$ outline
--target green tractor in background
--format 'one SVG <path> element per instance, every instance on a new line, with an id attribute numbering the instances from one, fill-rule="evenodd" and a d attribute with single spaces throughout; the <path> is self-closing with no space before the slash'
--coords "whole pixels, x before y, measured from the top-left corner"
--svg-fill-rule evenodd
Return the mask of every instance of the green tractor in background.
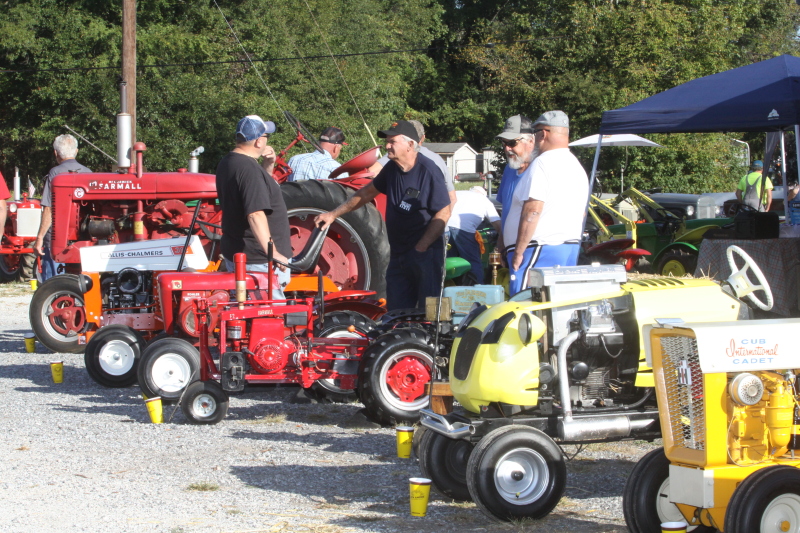
<path id="1" fill-rule="evenodd" d="M 708 231 L 730 224 L 734 219 L 728 218 L 686 219 L 684 214 L 663 207 L 641 191 L 633 188 L 610 200 L 602 200 L 595 196 L 591 197 L 586 230 L 595 246 L 611 241 L 622 240 L 632 240 L 631 246 L 645 250 L 650 253 L 646 264 L 640 259 L 636 269 L 642 271 L 650 267 L 656 275 L 680 277 L 693 274 L 696 267 L 700 244 Z M 636 211 L 636 218 L 632 220 L 630 213 L 622 214 L 622 203 L 627 202 Z M 592 259 L 592 247 L 586 251 L 587 258 Z"/>

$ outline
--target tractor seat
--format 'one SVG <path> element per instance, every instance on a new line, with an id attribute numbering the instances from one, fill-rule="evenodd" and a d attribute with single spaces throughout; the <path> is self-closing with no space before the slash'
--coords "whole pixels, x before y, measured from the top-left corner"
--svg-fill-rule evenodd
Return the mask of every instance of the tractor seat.
<path id="1" fill-rule="evenodd" d="M 311 273 L 316 266 L 323 246 L 326 235 L 330 226 L 322 230 L 318 227 L 314 228 L 306 244 L 301 252 L 290 260 L 288 265 L 293 271 L 307 273 Z"/>

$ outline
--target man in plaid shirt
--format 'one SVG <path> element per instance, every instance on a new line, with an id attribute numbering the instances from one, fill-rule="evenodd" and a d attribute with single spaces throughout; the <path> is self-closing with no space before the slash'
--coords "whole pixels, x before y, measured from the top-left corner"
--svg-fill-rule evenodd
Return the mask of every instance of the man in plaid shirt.
<path id="1" fill-rule="evenodd" d="M 344 142 L 345 136 L 340 128 L 330 127 L 323 131 L 319 138 L 319 143 L 324 152 L 317 151 L 293 156 L 287 164 L 294 172 L 288 176 L 288 181 L 297 181 L 313 179 L 322 180 L 327 180 L 331 172 L 341 165 L 336 161 L 340 154 L 343 146 L 348 144 Z M 338 177 L 348 177 L 347 172 Z"/>

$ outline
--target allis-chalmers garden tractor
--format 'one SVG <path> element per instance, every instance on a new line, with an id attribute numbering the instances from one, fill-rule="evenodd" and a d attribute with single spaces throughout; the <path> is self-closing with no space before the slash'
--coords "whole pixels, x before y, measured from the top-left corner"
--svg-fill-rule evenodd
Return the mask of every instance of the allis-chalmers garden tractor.
<path id="1" fill-rule="evenodd" d="M 704 279 L 655 278 L 627 281 L 622 265 L 541 268 L 532 272 L 532 287 L 508 301 L 494 306 L 478 306 L 461 322 L 449 356 L 449 383 L 433 383 L 431 409 L 421 409 L 421 424 L 425 428 L 417 448 L 421 471 L 441 494 L 456 500 L 473 500 L 484 513 L 499 520 L 544 517 L 555 507 L 565 490 L 566 466 L 560 445 L 635 439 L 653 440 L 661 435 L 652 371 L 645 361 L 643 327 L 664 316 L 719 322 L 750 319 L 752 310 L 739 299 L 746 296 L 760 308 L 771 308 L 771 291 L 750 259 L 742 271 L 731 265 L 734 273 L 723 285 Z M 751 283 L 746 273 L 751 268 L 758 273 L 760 284 Z M 753 290 L 765 291 L 768 303 L 756 299 Z M 452 408 L 454 398 L 461 406 Z"/>
<path id="2" fill-rule="evenodd" d="M 684 521 L 694 533 L 718 531 L 728 533 L 780 533 L 800 531 L 800 385 L 797 380 L 800 364 L 795 347 L 800 322 L 796 318 L 748 322 L 690 323 L 667 321 L 649 328 L 648 359 L 653 366 L 664 446 L 645 455 L 631 472 L 622 498 L 625 521 L 632 533 L 658 532 L 660 523 Z"/>
<path id="3" fill-rule="evenodd" d="M 143 143 L 133 147 L 137 160 L 128 173 L 74 173 L 58 175 L 53 180 L 53 254 L 56 261 L 65 263 L 67 274 L 55 277 L 40 285 L 31 302 L 30 317 L 32 328 L 41 343 L 56 352 L 81 352 L 94 331 L 105 325 L 125 325 L 141 331 L 146 339 L 162 331 L 164 318 L 159 315 L 152 268 L 145 263 L 134 270 L 106 270 L 101 273 L 100 296 L 85 302 L 80 277 L 80 250 L 91 246 L 152 242 L 161 239 L 183 238 L 190 232 L 197 235 L 207 256 L 216 264 L 221 214 L 216 202 L 215 175 L 190 172 L 142 172 Z M 375 290 L 381 297 L 385 291 L 384 273 L 388 260 L 388 243 L 381 214 L 386 201 L 380 196 L 375 203 L 341 217 L 333 224 L 322 246 L 318 268 L 341 290 Z M 347 195 L 368 183 L 372 175 L 367 169 L 377 160 L 377 149 L 370 149 L 343 165 L 332 174 L 332 179 L 348 171 L 349 177 L 334 180 L 282 183 L 281 188 L 288 210 L 293 251 L 301 251 L 313 230 L 313 218 L 319 213 L 333 209 L 346 199 Z M 317 144 L 296 119 L 287 113 L 287 117 L 298 130 L 298 136 L 280 153 L 273 178 L 285 182 L 289 169 L 284 160 L 286 152 L 297 143 L 305 140 Z"/>

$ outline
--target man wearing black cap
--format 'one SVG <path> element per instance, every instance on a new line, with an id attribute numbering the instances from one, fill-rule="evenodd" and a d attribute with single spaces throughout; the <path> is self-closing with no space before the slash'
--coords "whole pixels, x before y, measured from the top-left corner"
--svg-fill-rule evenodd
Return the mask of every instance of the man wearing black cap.
<path id="1" fill-rule="evenodd" d="M 327 180 L 331 172 L 340 166 L 337 160 L 341 152 L 343 145 L 347 145 L 342 129 L 330 127 L 323 131 L 319 138 L 319 143 L 324 152 L 316 150 L 314 152 L 295 155 L 289 160 L 288 165 L 294 172 L 287 177 L 288 181 L 298 181 L 312 179 Z M 348 177 L 347 172 L 339 177 Z"/>
<path id="2" fill-rule="evenodd" d="M 548 111 L 540 116 L 532 125 L 535 143 L 534 152 L 535 156 L 514 190 L 503 231 L 510 273 L 509 291 L 512 295 L 528 286 L 528 273 L 532 267 L 574 266 L 577 261 L 588 192 L 588 177 L 581 164 L 568 148 L 569 138 L 569 123 L 567 115 L 561 111 Z"/>
<path id="3" fill-rule="evenodd" d="M 386 216 L 386 226 L 391 255 L 386 275 L 388 309 L 424 308 L 426 297 L 438 295 L 443 266 L 444 241 L 441 237 L 450 214 L 450 200 L 442 172 L 431 159 L 418 156 L 419 136 L 413 125 L 407 121 L 397 121 L 389 129 L 378 133 L 379 137 L 386 138 L 386 148 L 390 160 L 373 181 L 331 212 L 316 216 L 315 222 L 330 225 L 336 218 L 362 206 L 383 192 L 387 197 Z"/>
<path id="4" fill-rule="evenodd" d="M 769 211 L 772 201 L 772 195 L 773 185 L 771 180 L 763 175 L 763 161 L 757 160 L 750 165 L 750 172 L 741 179 L 736 190 L 736 196 L 738 201 L 751 207 L 756 210 L 763 212 Z"/>
<path id="5" fill-rule="evenodd" d="M 247 271 L 268 272 L 268 245 L 273 242 L 273 258 L 286 264 L 292 252 L 286 206 L 279 186 L 271 175 L 275 160 L 275 150 L 267 144 L 269 135 L 275 131 L 275 125 L 272 121 L 264 122 L 258 115 L 249 115 L 239 121 L 236 132 L 236 147 L 221 160 L 216 171 L 216 184 L 221 208 L 223 212 L 221 249 L 228 271 L 234 271 L 234 254 L 244 252 L 247 257 Z M 290 273 L 283 265 L 274 269 L 279 281 L 272 294 L 272 299 L 284 299 L 283 288 L 289 283 Z M 259 157 L 263 158 L 261 166 L 257 161 Z"/>

